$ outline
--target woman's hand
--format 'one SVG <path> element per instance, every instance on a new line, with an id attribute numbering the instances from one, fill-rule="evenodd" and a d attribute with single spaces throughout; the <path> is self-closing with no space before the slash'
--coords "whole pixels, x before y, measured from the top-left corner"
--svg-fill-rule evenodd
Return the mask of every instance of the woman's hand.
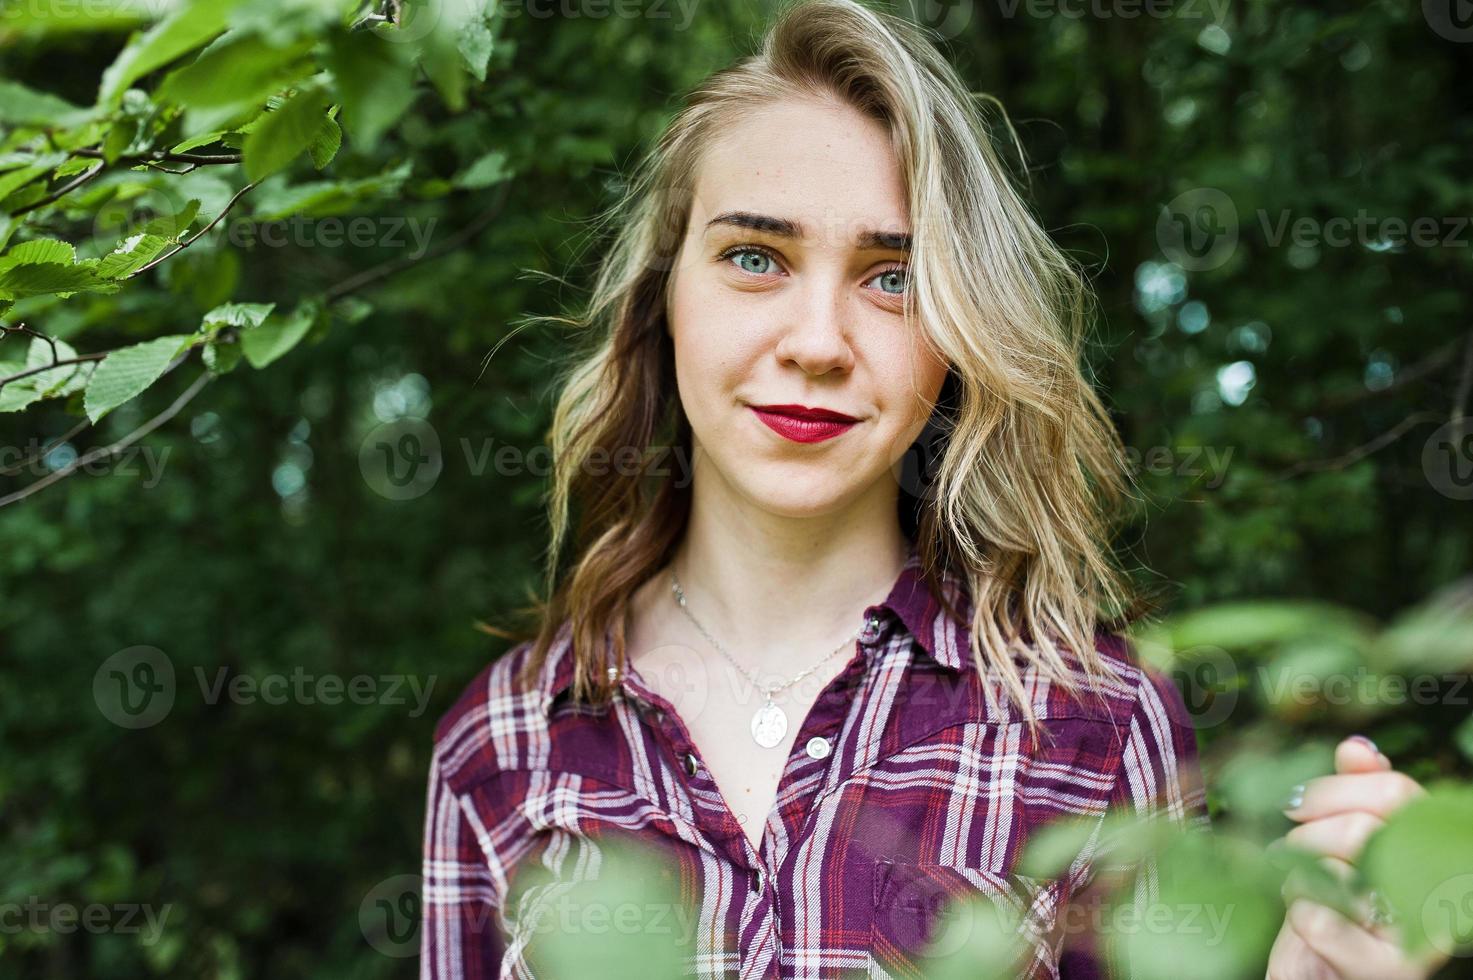
<path id="1" fill-rule="evenodd" d="M 1367 840 L 1394 810 L 1426 792 L 1414 779 L 1393 769 L 1389 760 L 1362 736 L 1352 736 L 1338 744 L 1335 755 L 1336 774 L 1312 779 L 1304 785 L 1300 803 L 1284 812 L 1300 824 L 1284 836 L 1282 842 L 1320 855 L 1320 863 L 1343 881 L 1348 879 Z M 1396 928 L 1374 921 L 1369 900 L 1358 903 L 1359 922 L 1352 921 L 1337 911 L 1304 897 L 1294 897 L 1270 954 L 1266 980 L 1426 980 L 1449 958 L 1436 952 L 1411 957 L 1400 948 Z"/>

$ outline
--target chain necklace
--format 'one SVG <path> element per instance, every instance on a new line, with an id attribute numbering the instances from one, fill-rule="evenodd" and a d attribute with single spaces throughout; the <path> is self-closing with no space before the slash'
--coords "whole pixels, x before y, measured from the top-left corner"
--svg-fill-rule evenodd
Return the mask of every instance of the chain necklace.
<path id="1" fill-rule="evenodd" d="M 855 641 L 864 627 L 841 643 L 829 654 L 817 663 L 782 684 L 764 688 L 756 674 L 750 671 L 735 659 L 706 629 L 689 610 L 685 594 L 673 570 L 671 574 L 672 592 L 679 607 L 708 641 L 759 688 L 764 692 L 765 702 L 753 715 L 751 723 L 751 733 L 756 743 L 766 748 L 775 747 L 781 742 L 788 728 L 788 718 L 782 708 L 773 701 L 773 695 L 785 689 L 803 678 Z"/>

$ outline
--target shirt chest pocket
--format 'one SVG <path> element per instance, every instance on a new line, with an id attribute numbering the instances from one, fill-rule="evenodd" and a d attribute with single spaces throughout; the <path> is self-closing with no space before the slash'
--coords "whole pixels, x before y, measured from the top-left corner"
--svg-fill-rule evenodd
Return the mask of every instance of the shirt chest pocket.
<path id="1" fill-rule="evenodd" d="M 924 977 L 945 973 L 1027 979 L 1051 975 L 1052 936 L 1058 915 L 1060 881 L 931 863 L 882 859 L 873 864 L 871 950 L 876 966 L 892 977 Z M 964 961 L 967 969 L 955 970 Z"/>

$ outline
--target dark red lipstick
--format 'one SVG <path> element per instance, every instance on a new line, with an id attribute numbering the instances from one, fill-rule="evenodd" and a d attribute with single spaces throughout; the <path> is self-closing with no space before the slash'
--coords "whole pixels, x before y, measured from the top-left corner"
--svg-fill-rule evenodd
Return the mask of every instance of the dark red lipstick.
<path id="1" fill-rule="evenodd" d="M 841 435 L 860 420 L 835 411 L 798 405 L 785 404 L 779 405 L 750 406 L 761 421 L 784 438 L 801 443 L 816 443 Z"/>

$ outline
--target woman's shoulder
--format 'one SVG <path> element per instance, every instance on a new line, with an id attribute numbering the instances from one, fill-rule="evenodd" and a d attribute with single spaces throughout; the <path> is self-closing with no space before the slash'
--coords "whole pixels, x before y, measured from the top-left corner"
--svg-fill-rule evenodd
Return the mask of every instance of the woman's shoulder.
<path id="1" fill-rule="evenodd" d="M 1050 718 L 1089 718 L 1127 724 L 1144 717 L 1153 723 L 1170 723 L 1190 727 L 1192 723 L 1174 678 L 1165 668 L 1147 661 L 1134 641 L 1126 634 L 1100 627 L 1094 636 L 1094 654 L 1099 669 L 1091 675 L 1082 657 L 1072 650 L 1060 649 L 1060 657 L 1075 689 L 1062 684 L 1049 684 L 1046 712 Z"/>
<path id="2" fill-rule="evenodd" d="M 569 632 L 565 623 L 555 635 L 545 658 L 528 683 L 523 684 L 523 674 L 536 651 L 536 640 L 522 640 L 481 668 L 435 725 L 433 749 L 436 763 L 453 790 L 462 791 L 504 769 L 518 767 L 531 745 L 546 734 L 546 707 L 561 677 L 568 674 Z"/>

